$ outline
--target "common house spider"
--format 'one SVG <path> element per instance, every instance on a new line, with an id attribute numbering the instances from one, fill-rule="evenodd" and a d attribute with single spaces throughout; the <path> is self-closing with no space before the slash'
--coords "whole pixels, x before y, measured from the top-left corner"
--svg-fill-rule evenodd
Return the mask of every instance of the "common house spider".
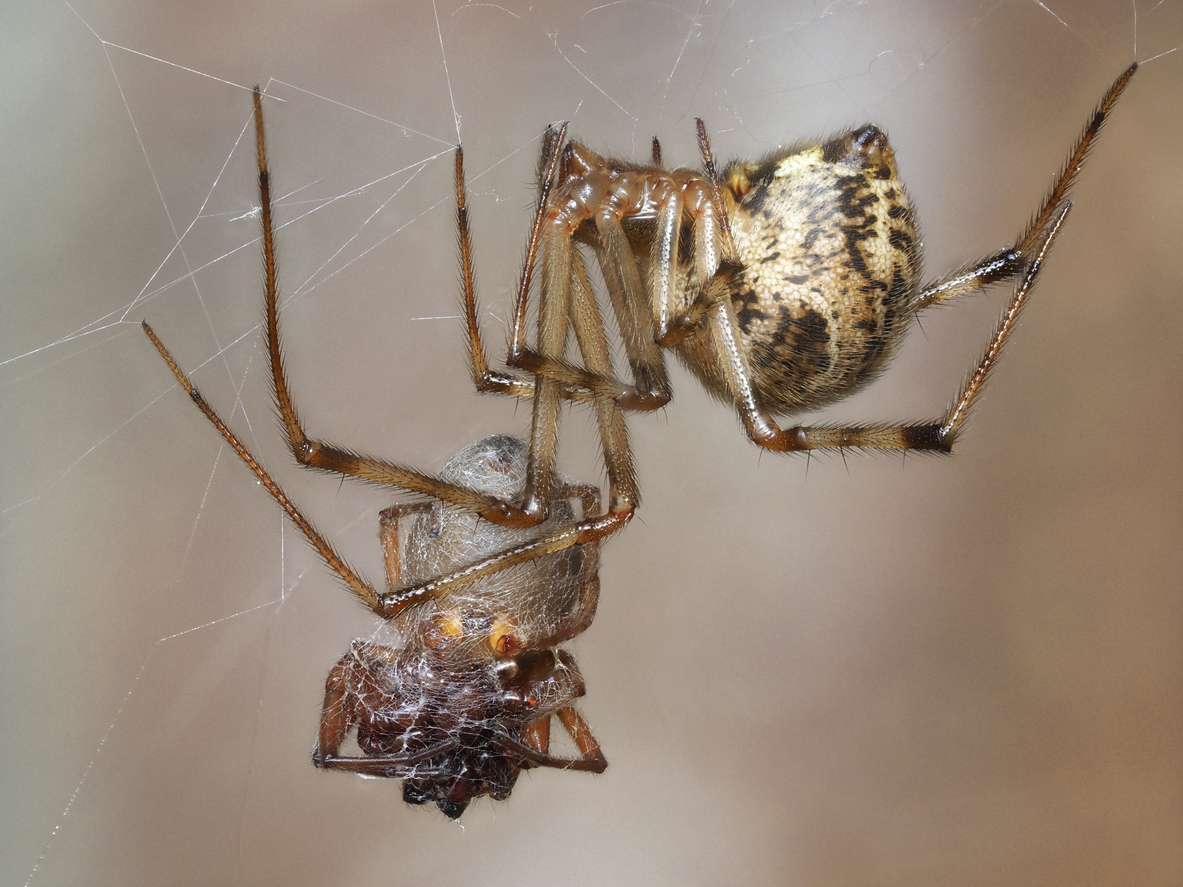
<path id="1" fill-rule="evenodd" d="M 310 438 L 297 418 L 281 359 L 272 212 L 260 92 L 254 98 L 265 276 L 266 337 L 276 403 L 298 463 L 407 490 L 432 499 L 389 507 L 379 518 L 387 585 L 381 592 L 354 573 L 208 405 L 145 322 L 145 331 L 197 405 L 351 590 L 395 630 L 392 644 L 358 640 L 328 675 L 315 763 L 321 767 L 402 779 L 406 801 L 433 802 L 454 818 L 477 796 L 508 797 L 521 769 L 541 766 L 602 772 L 607 762 L 573 702 L 585 691 L 572 657 L 558 647 L 590 626 L 599 597 L 599 544 L 630 521 L 640 498 L 623 413 L 661 409 L 672 397 L 662 349 L 671 348 L 711 394 L 734 404 L 750 439 L 763 448 L 783 452 L 859 448 L 948 452 L 1013 328 L 1071 207 L 1068 195 L 1096 135 L 1138 66 L 1134 63 L 1108 89 L 1038 213 L 1011 246 L 922 286 L 918 227 L 885 134 L 873 125 L 771 152 L 756 163 L 733 162 L 717 174 L 704 124 L 697 122 L 703 171 L 664 168 L 656 138 L 649 166 L 607 158 L 566 139 L 566 127 L 548 128 L 541 147 L 539 195 L 511 323 L 508 371 L 490 370 L 480 336 L 461 149 L 455 153 L 459 241 L 471 369 L 478 390 L 533 398 L 530 442 L 502 436 L 473 443 L 435 477 Z M 981 360 L 946 415 L 931 422 L 780 427 L 773 417 L 829 405 L 863 386 L 886 366 L 914 317 L 922 309 L 1010 278 L 1016 281 L 1013 295 Z M 611 492 L 602 514 L 597 487 L 560 480 L 554 468 L 561 401 L 588 402 L 596 415 Z M 589 254 L 600 268 L 629 368 L 628 381 L 618 379 L 585 259 Z M 580 757 L 551 756 L 549 731 L 552 715 L 568 730 Z M 537 289 L 537 339 L 527 343 L 530 293 Z M 340 754 L 348 732 L 355 730 L 361 756 Z M 568 357 L 569 331 L 573 330 L 578 360 Z"/>

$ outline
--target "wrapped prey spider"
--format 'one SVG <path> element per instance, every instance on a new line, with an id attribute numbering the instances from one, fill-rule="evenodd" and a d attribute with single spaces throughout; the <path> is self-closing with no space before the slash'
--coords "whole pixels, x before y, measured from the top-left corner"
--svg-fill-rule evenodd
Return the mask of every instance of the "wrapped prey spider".
<path id="1" fill-rule="evenodd" d="M 599 594 L 598 543 L 591 542 L 525 561 L 458 588 L 446 597 L 419 597 L 388 604 L 349 568 L 203 399 L 146 323 L 146 332 L 187 392 L 335 571 L 389 621 L 394 637 L 390 643 L 356 640 L 327 678 L 317 749 L 312 756 L 316 766 L 376 777 L 402 778 L 404 800 L 414 805 L 432 801 L 449 817 L 458 819 L 473 798 L 485 795 L 501 800 L 508 797 L 522 768 L 543 767 L 602 772 L 608 765 L 591 731 L 572 703 L 586 691 L 572 655 L 557 646 L 583 632 L 594 619 Z M 380 513 L 380 534 L 389 589 L 397 589 L 471 564 L 474 558 L 530 544 L 551 527 L 575 521 L 574 499 L 580 501 L 582 514 L 594 514 L 599 508 L 599 488 L 554 479 L 554 515 L 538 529 L 506 529 L 436 501 L 394 505 Z M 464 483 L 490 495 L 511 496 L 523 486 L 527 449 L 522 439 L 501 434 L 478 441 L 451 458 L 439 476 Z M 564 759 L 549 754 L 551 716 L 565 727 L 582 756 Z M 339 749 L 352 729 L 362 756 L 343 756 Z"/>
<path id="2" fill-rule="evenodd" d="M 357 640 L 329 674 L 315 764 L 375 776 L 401 776 L 405 801 L 418 805 L 433 800 L 447 816 L 458 818 L 472 798 L 485 794 L 500 800 L 508 797 L 522 768 L 542 766 L 603 772 L 607 763 L 586 724 L 571 703 L 584 694 L 584 684 L 571 654 L 557 646 L 583 632 L 594 618 L 599 593 L 598 542 L 533 559 L 405 610 L 392 621 L 399 640 L 393 646 Z M 467 566 L 471 561 L 538 537 L 539 530 L 506 529 L 435 501 L 395 505 L 381 513 L 380 529 L 389 587 L 396 588 Z M 440 476 L 499 497 L 519 494 L 526 475 L 527 446 L 520 438 L 502 435 L 478 441 L 451 458 Z M 583 515 L 599 511 L 599 488 L 554 479 L 556 509 L 541 532 L 576 519 L 571 503 L 578 498 Z M 554 758 L 548 753 L 551 715 L 564 725 L 583 757 L 575 759 Z M 363 757 L 342 757 L 338 749 L 353 727 Z"/>

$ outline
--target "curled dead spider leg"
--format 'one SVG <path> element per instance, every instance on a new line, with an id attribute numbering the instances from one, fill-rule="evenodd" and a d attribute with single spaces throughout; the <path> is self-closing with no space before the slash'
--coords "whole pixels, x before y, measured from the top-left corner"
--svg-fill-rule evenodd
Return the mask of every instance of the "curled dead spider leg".
<path id="1" fill-rule="evenodd" d="M 558 711 L 556 715 L 580 750 L 580 758 L 553 757 L 548 751 L 548 745 L 538 748 L 528 741 L 519 740 L 505 735 L 499 739 L 506 749 L 519 755 L 523 766 L 540 767 L 601 773 L 607 768 L 607 761 L 583 719 L 575 709 L 565 708 Z M 545 730 L 545 734 L 549 739 L 549 725 Z"/>

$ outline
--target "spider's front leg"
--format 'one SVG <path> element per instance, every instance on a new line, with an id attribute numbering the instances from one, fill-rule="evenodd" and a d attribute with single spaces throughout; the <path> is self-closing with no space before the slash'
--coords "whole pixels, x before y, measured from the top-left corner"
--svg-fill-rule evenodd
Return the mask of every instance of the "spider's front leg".
<path id="1" fill-rule="evenodd" d="M 280 343 L 278 309 L 278 287 L 269 174 L 264 133 L 261 92 L 255 88 L 254 103 L 265 281 L 266 340 L 276 401 L 293 455 L 301 465 L 364 479 L 437 498 L 475 513 L 496 524 L 512 527 L 535 526 L 540 520 L 515 505 L 407 468 L 398 464 L 358 454 L 337 446 L 308 437 L 302 426 L 289 391 Z"/>
<path id="2" fill-rule="evenodd" d="M 455 175 L 458 239 L 468 349 L 474 385 L 479 392 L 505 394 L 522 397 L 534 397 L 536 379 L 490 370 L 480 331 L 468 211 L 462 146 L 455 151 Z M 537 257 L 543 220 L 559 162 L 560 152 L 566 133 L 566 123 L 556 128 L 549 125 L 544 135 L 538 170 L 538 196 L 517 297 L 518 304 L 524 306 Z M 525 312 L 515 312 L 515 322 L 512 328 L 515 343 L 525 337 Z M 569 396 L 590 401 L 590 394 L 582 388 L 568 392 Z"/>
<path id="3" fill-rule="evenodd" d="M 549 511 L 549 482 L 555 459 L 560 400 L 569 399 L 590 402 L 596 413 L 610 485 L 610 510 L 594 527 L 585 520 L 579 544 L 598 541 L 622 528 L 630 519 L 639 497 L 620 399 L 638 391 L 614 380 L 603 322 L 583 264 L 567 230 L 555 238 L 556 229 L 551 194 L 560 177 L 570 175 L 575 151 L 564 147 L 566 124 L 546 129 L 539 164 L 539 193 L 517 294 L 511 329 L 509 366 L 532 373 L 532 379 L 489 370 L 479 327 L 462 151 L 456 153 L 457 214 L 467 337 L 473 379 L 478 391 L 532 397 L 531 453 L 527 480 L 520 511 L 534 521 L 544 520 Z M 544 266 L 537 351 L 525 345 L 528 300 L 537 259 L 541 250 Z M 563 360 L 569 323 L 574 329 L 586 365 L 579 368 Z M 659 369 L 645 378 L 665 379 L 660 356 L 653 347 Z M 668 401 L 668 386 L 662 402 Z"/>

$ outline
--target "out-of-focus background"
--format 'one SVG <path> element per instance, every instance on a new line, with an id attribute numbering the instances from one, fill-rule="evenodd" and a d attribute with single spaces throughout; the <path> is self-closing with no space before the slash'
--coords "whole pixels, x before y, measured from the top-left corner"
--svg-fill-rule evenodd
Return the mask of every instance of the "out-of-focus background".
<path id="1" fill-rule="evenodd" d="M 717 884 L 874 885 L 1178 884 L 1183 877 L 1182 403 L 1183 51 L 1181 0 L 1094 2 L 564 2 L 206 3 L 52 0 L 3 7 L 0 235 L 0 571 L 1 884 Z M 261 281 L 248 87 L 265 87 L 291 382 L 311 433 L 433 471 L 464 444 L 495 431 L 525 432 L 530 407 L 474 394 L 464 366 L 453 227 L 452 146 L 465 143 L 484 330 L 497 356 L 530 213 L 538 136 L 555 119 L 597 150 L 644 161 L 657 134 L 670 164 L 696 164 L 693 118 L 706 119 L 719 157 L 754 157 L 777 145 L 873 120 L 888 129 L 920 216 L 932 276 L 1005 245 L 1031 216 L 1106 86 L 1134 59 L 1144 60 L 1075 189 L 1075 208 L 1010 348 L 953 458 L 763 456 L 679 367 L 670 408 L 630 425 L 645 499 L 637 521 L 606 547 L 597 622 L 573 644 L 589 688 L 583 708 L 612 764 L 603 777 L 548 771 L 525 775 L 508 803 L 476 802 L 458 826 L 432 810 L 404 807 L 397 784 L 316 771 L 309 761 L 327 669 L 375 620 L 352 601 L 188 401 L 138 328 L 148 318 L 204 392 L 346 556 L 377 578 L 376 514 L 394 495 L 295 468 L 273 419 L 260 339 Z M 824 414 L 827 420 L 920 419 L 941 413 L 981 351 L 1010 288 L 928 312 L 883 380 Z M 569 475 L 600 478 L 592 421 L 578 411 L 563 421 L 561 463 Z"/>

